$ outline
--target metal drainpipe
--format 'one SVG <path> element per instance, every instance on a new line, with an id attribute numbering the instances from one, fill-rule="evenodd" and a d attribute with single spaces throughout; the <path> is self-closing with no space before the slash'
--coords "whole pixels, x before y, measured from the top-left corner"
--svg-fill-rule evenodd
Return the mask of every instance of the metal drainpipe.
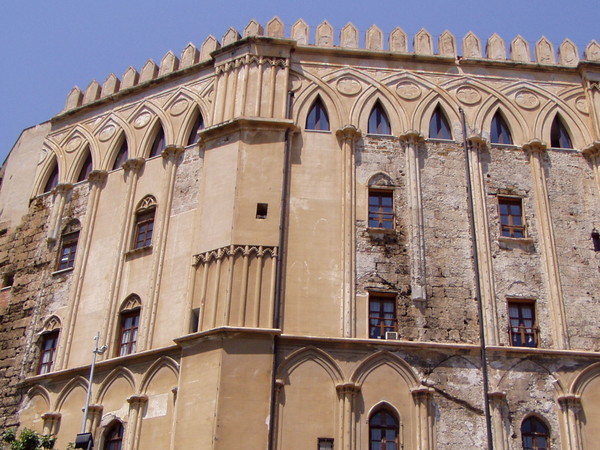
<path id="1" fill-rule="evenodd" d="M 273 320 L 273 328 L 280 329 L 280 314 L 283 277 L 283 250 L 285 243 L 286 234 L 288 201 L 289 197 L 289 164 L 291 145 L 291 130 L 289 127 L 285 133 L 285 144 L 283 168 L 280 222 L 279 237 L 276 270 L 276 281 Z M 276 409 L 276 372 L 278 365 L 277 355 L 278 353 L 279 336 L 275 335 L 273 341 L 273 358 L 271 384 L 271 393 L 268 436 L 268 450 L 274 450 L 274 440 L 275 432 L 274 428 Z M 286 118 L 291 119 L 292 103 L 294 93 L 290 89 L 287 96 L 287 101 Z"/>
<path id="2" fill-rule="evenodd" d="M 476 289 L 480 340 L 480 350 L 482 369 L 482 373 L 484 396 L 484 408 L 486 424 L 487 438 L 487 446 L 488 450 L 493 450 L 492 430 L 490 410 L 489 393 L 488 368 L 485 335 L 483 308 L 481 297 L 481 289 L 479 277 L 480 271 L 477 250 L 477 238 L 474 220 L 474 210 L 472 190 L 470 175 L 470 162 L 467 138 L 467 131 L 465 115 L 463 109 L 459 108 L 461 116 L 463 135 L 465 157 L 468 200 L 468 210 L 470 227 L 472 231 L 472 236 L 473 258 L 475 273 L 475 285 Z"/>

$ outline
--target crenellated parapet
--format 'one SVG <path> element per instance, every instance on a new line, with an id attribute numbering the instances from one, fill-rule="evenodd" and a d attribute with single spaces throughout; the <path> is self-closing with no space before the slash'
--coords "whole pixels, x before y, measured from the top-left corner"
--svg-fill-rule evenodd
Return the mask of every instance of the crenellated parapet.
<path id="1" fill-rule="evenodd" d="M 445 31 L 436 38 L 424 28 L 413 36 L 411 48 L 409 44 L 410 38 L 399 26 L 387 34 L 374 24 L 363 33 L 351 23 L 346 24 L 337 34 L 331 24 L 326 20 L 319 24 L 311 36 L 310 27 L 301 19 L 292 24 L 287 33 L 283 22 L 275 16 L 264 27 L 253 18 L 241 33 L 232 27 L 226 31 L 220 42 L 211 34 L 198 49 L 192 42 L 183 49 L 179 58 L 171 51 L 167 52 L 158 65 L 151 59 L 146 62 L 139 73 L 130 66 L 119 79 L 115 74 L 110 74 L 102 85 L 94 79 L 83 92 L 77 85 L 68 93 L 64 112 L 86 105 L 157 79 L 163 78 L 213 60 L 212 53 L 218 49 L 232 44 L 242 39 L 265 36 L 271 38 L 293 40 L 297 46 L 309 46 L 325 48 L 338 48 L 417 55 L 425 57 L 458 58 L 462 61 L 518 62 L 547 66 L 576 67 L 580 61 L 580 51 L 570 39 L 566 39 L 556 48 L 547 38 L 541 37 L 532 47 L 520 34 L 508 43 L 495 33 L 484 42 L 471 31 L 459 40 L 449 31 Z M 600 44 L 593 39 L 583 51 L 582 61 L 600 63 Z"/>

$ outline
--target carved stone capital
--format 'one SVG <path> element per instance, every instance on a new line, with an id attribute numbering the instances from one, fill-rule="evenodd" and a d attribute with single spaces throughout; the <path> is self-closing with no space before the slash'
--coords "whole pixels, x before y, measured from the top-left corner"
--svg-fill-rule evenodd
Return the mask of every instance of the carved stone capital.
<path id="1" fill-rule="evenodd" d="M 429 400 L 433 397 L 434 389 L 430 387 L 424 386 L 420 386 L 422 387 L 415 388 L 411 390 L 411 394 L 415 400 Z"/>
<path id="2" fill-rule="evenodd" d="M 534 139 L 523 145 L 523 150 L 529 154 L 537 153 L 541 153 L 545 152 L 547 148 L 547 144 L 544 142 L 538 139 Z"/>
<path id="3" fill-rule="evenodd" d="M 143 158 L 131 158 L 133 159 L 129 159 L 122 165 L 123 169 L 127 172 L 137 172 L 143 167 L 145 163 L 145 159 Z"/>
<path id="4" fill-rule="evenodd" d="M 490 392 L 489 391 L 488 396 L 491 402 L 493 402 L 497 404 L 501 404 L 505 402 L 506 402 L 506 396 L 507 398 L 506 392 L 500 391 L 493 391 L 495 392 Z"/>
<path id="5" fill-rule="evenodd" d="M 275 388 L 277 392 L 280 392 L 283 388 L 285 384 L 285 383 L 283 379 L 276 379 L 275 384 Z"/>
<path id="6" fill-rule="evenodd" d="M 161 155 L 165 160 L 175 162 L 180 154 L 184 151 L 184 147 L 173 145 L 169 145 L 165 147 L 166 148 L 162 151 Z"/>
<path id="7" fill-rule="evenodd" d="M 360 386 L 355 384 L 356 383 L 343 383 L 336 386 L 336 389 L 339 395 L 354 395 L 360 392 Z"/>
<path id="8" fill-rule="evenodd" d="M 585 156 L 595 156 L 599 154 L 600 152 L 600 141 L 596 140 L 590 144 L 585 147 L 584 147 L 582 151 Z"/>
<path id="9" fill-rule="evenodd" d="M 54 192 L 58 194 L 65 195 L 69 193 L 72 189 L 74 184 L 70 183 L 60 183 L 54 188 Z"/>
<path id="10" fill-rule="evenodd" d="M 469 148 L 472 149 L 482 149 L 487 147 L 488 143 L 487 139 L 486 139 L 480 135 L 476 134 L 474 134 L 467 137 L 467 140 L 469 144 Z"/>
<path id="11" fill-rule="evenodd" d="M 101 415 L 103 411 L 103 405 L 97 404 L 92 404 L 91 406 L 90 404 L 88 410 L 90 414 L 97 414 Z"/>
<path id="12" fill-rule="evenodd" d="M 361 136 L 362 132 L 353 125 L 349 124 L 344 126 L 336 131 L 336 135 L 341 139 L 345 141 L 353 141 L 358 140 Z"/>
<path id="13" fill-rule="evenodd" d="M 88 178 L 88 182 L 89 182 L 91 186 L 95 186 L 99 188 L 103 187 L 105 182 L 107 178 L 108 172 L 105 170 L 92 170 L 89 175 Z"/>
<path id="14" fill-rule="evenodd" d="M 571 409 L 575 411 L 579 411 L 582 406 L 581 401 L 581 397 L 577 395 L 566 395 L 558 398 L 557 400 L 559 404 L 563 410 L 567 410 Z"/>
<path id="15" fill-rule="evenodd" d="M 61 419 L 62 415 L 61 413 L 57 412 L 46 412 L 41 416 L 44 421 L 57 421 Z"/>
<path id="16" fill-rule="evenodd" d="M 413 130 L 410 130 L 403 133 L 399 136 L 399 139 L 403 142 L 407 144 L 413 144 L 413 145 L 423 141 L 425 139 L 423 135 L 417 131 Z"/>
<path id="17" fill-rule="evenodd" d="M 129 397 L 128 396 L 127 401 L 131 406 L 136 407 L 140 406 L 148 401 L 148 397 L 145 395 L 133 395 Z"/>

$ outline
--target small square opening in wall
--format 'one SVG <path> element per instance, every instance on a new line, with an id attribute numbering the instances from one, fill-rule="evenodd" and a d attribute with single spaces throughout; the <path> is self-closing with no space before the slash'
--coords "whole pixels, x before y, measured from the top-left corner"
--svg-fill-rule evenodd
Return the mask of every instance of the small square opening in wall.
<path id="1" fill-rule="evenodd" d="M 266 203 L 257 203 L 256 212 L 256 218 L 259 219 L 265 219 L 267 218 L 268 210 L 268 204 Z"/>
<path id="2" fill-rule="evenodd" d="M 318 450 L 333 450 L 334 446 L 334 439 L 332 438 L 318 438 Z"/>

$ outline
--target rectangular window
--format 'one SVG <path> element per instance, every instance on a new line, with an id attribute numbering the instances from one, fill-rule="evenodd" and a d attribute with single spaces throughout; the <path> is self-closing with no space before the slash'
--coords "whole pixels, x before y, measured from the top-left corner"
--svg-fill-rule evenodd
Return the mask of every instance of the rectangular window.
<path id="1" fill-rule="evenodd" d="M 38 367 L 38 374 L 45 374 L 51 372 L 55 357 L 55 352 L 56 352 L 59 333 L 59 330 L 56 330 L 49 333 L 44 334 L 42 337 L 40 352 L 40 357 Z"/>
<path id="2" fill-rule="evenodd" d="M 525 238 L 525 229 L 522 208 L 522 198 L 506 197 L 498 197 L 501 228 L 501 235 L 504 237 L 521 238 Z"/>
<path id="3" fill-rule="evenodd" d="M 139 322 L 140 310 L 137 310 L 125 312 L 121 314 L 120 344 L 119 351 L 119 356 L 122 356 L 135 353 L 137 340 Z"/>
<path id="4" fill-rule="evenodd" d="M 509 300 L 508 303 L 510 341 L 512 346 L 531 347 L 537 347 L 538 337 L 538 332 L 535 317 L 535 301 L 531 300 Z"/>
<path id="5" fill-rule="evenodd" d="M 60 251 L 59 255 L 59 259 L 57 265 L 57 270 L 63 270 L 73 268 L 76 254 L 77 246 L 78 242 L 79 232 L 63 235 L 62 239 Z"/>
<path id="6" fill-rule="evenodd" d="M 378 295 L 369 294 L 369 337 L 376 339 L 384 339 L 386 332 L 397 332 L 396 300 L 396 296 L 382 294 Z"/>
<path id="7" fill-rule="evenodd" d="M 332 438 L 318 438 L 318 450 L 333 450 L 334 448 L 334 439 Z"/>
<path id="8" fill-rule="evenodd" d="M 151 246 L 152 242 L 152 238 L 154 223 L 154 216 L 155 210 L 153 209 L 149 211 L 145 211 L 137 214 L 136 219 L 135 239 L 133 248 L 137 249 Z"/>
<path id="9" fill-rule="evenodd" d="M 369 228 L 394 229 L 394 219 L 393 196 L 393 191 L 375 190 L 369 190 L 368 224 Z"/>

